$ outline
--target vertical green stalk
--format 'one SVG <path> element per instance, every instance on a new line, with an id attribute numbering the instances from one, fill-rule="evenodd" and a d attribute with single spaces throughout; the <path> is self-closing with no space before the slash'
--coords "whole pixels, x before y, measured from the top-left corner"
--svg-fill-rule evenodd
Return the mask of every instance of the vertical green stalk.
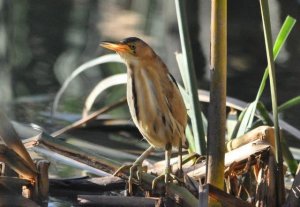
<path id="1" fill-rule="evenodd" d="M 269 75 L 271 95 L 272 107 L 274 124 L 275 132 L 275 154 L 277 165 L 277 175 L 276 190 L 277 197 L 276 195 L 277 203 L 276 201 L 277 206 L 282 206 L 284 197 L 284 193 L 283 166 L 283 161 L 280 140 L 280 131 L 278 119 L 277 95 L 276 82 L 275 70 L 274 59 L 272 49 L 272 40 L 271 27 L 269 9 L 268 0 L 260 0 L 260 4 L 262 17 L 263 26 L 265 42 L 267 56 Z"/>
<path id="2" fill-rule="evenodd" d="M 226 116 L 226 87 L 227 65 L 227 0 L 212 0 L 211 3 L 211 73 L 210 96 L 209 114 L 208 131 L 208 157 L 207 182 L 223 190 L 224 186 L 224 166 L 225 144 Z"/>
<path id="3" fill-rule="evenodd" d="M 191 45 L 188 32 L 188 27 L 186 18 L 185 7 L 185 2 L 182 0 L 175 0 L 175 3 L 178 23 L 180 38 L 185 67 L 183 67 L 187 69 L 187 91 L 189 92 L 190 102 L 190 109 L 192 114 L 191 118 L 192 128 L 195 143 L 196 151 L 202 155 L 206 153 L 206 149 L 205 136 L 204 132 L 203 125 L 198 97 L 195 70 L 193 62 Z"/>

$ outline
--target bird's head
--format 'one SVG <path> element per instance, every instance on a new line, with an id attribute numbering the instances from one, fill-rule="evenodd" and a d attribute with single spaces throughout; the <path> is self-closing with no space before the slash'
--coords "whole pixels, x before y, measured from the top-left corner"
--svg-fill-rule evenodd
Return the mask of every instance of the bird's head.
<path id="1" fill-rule="evenodd" d="M 100 46 L 114 51 L 118 53 L 125 61 L 129 62 L 140 59 L 141 58 L 147 58 L 153 56 L 154 53 L 151 47 L 147 45 L 144 41 L 136 37 L 129 37 L 119 42 L 115 42 L 105 41 L 101 42 Z"/>

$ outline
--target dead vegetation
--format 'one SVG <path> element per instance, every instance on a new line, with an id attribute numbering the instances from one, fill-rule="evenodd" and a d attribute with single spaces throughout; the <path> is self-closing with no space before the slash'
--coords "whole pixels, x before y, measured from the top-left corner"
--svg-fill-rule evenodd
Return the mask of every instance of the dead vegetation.
<path id="1" fill-rule="evenodd" d="M 1 122 L 2 128 L 0 136 L 3 142 L 0 146 L 1 157 L 1 205 L 11 202 L 12 197 L 21 206 L 28 206 L 28 203 L 36 202 L 33 206 L 43 201 L 47 200 L 48 192 L 52 195 L 71 195 L 76 198 L 73 202 L 81 206 L 105 205 L 116 206 L 134 206 L 133 203 L 145 206 L 195 206 L 199 205 L 206 206 L 204 202 L 210 198 L 217 199 L 224 206 L 274 206 L 275 199 L 276 163 L 274 156 L 274 128 L 267 126 L 261 126 L 236 139 L 226 143 L 225 165 L 225 189 L 219 189 L 209 184 L 203 185 L 206 175 L 206 159 L 196 154 L 185 154 L 184 159 L 184 181 L 176 181 L 165 186 L 164 182 L 159 182 L 155 189 L 151 189 L 152 180 L 158 175 L 162 173 L 163 165 L 161 161 L 146 166 L 140 181 L 134 178 L 135 185 L 133 195 L 125 198 L 121 191 L 125 189 L 129 171 L 125 170 L 114 176 L 110 175 L 123 164 L 91 151 L 86 151 L 82 148 L 65 142 L 43 132 L 33 137 L 27 138 L 21 142 L 18 135 L 5 115 L 1 112 Z M 103 177 L 86 177 L 71 179 L 48 179 L 48 170 L 49 162 L 45 160 L 32 160 L 26 150 L 32 148 L 39 148 L 50 151 L 92 167 L 103 172 Z M 286 206 L 295 206 L 297 202 L 299 175 L 297 174 L 291 191 L 286 202 Z M 173 157 L 172 162 L 173 173 L 177 171 L 177 160 Z M 105 192 L 117 192 L 114 196 L 105 194 Z"/>

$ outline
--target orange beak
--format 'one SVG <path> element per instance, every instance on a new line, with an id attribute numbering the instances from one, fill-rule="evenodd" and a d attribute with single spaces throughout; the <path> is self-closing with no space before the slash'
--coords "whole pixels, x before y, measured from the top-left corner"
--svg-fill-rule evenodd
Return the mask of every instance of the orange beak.
<path id="1" fill-rule="evenodd" d="M 100 43 L 100 47 L 101 46 L 108 49 L 112 50 L 116 52 L 129 52 L 131 51 L 129 46 L 128 45 L 123 43 L 119 43 L 113 42 L 104 41 Z"/>

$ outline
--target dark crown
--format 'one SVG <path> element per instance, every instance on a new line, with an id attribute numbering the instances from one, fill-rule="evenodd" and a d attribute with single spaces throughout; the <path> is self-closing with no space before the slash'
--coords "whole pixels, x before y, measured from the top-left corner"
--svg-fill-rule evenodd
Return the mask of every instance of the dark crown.
<path id="1" fill-rule="evenodd" d="M 123 43 L 125 43 L 126 44 L 135 42 L 142 41 L 142 40 L 136 37 L 129 37 L 124 39 L 120 42 Z"/>

